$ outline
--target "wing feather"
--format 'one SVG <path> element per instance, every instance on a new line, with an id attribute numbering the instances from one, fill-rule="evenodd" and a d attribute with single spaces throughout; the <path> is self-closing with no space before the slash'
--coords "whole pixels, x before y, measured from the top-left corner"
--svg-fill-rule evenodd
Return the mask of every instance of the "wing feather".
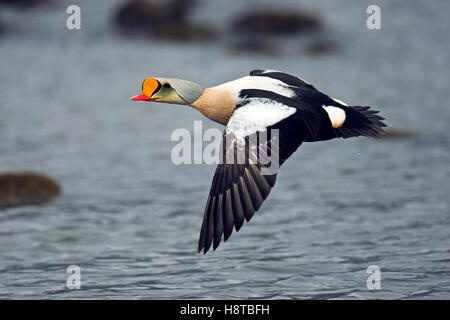
<path id="1" fill-rule="evenodd" d="M 237 128 L 237 135 L 228 126 L 223 135 L 221 153 L 221 159 L 226 160 L 232 159 L 233 163 L 222 163 L 217 166 L 213 179 L 203 219 L 198 246 L 198 251 L 207 252 L 212 245 L 214 251 L 219 245 L 222 238 L 227 242 L 233 231 L 233 226 L 236 231 L 240 230 L 245 221 L 250 221 L 255 213 L 259 210 L 264 201 L 268 196 L 276 181 L 277 171 L 264 175 L 261 170 L 271 165 L 270 160 L 276 159 L 283 163 L 297 148 L 304 140 L 307 130 L 296 130 L 296 135 L 291 135 L 292 126 L 297 126 L 303 122 L 301 116 L 293 120 L 290 116 L 273 121 L 266 121 L 270 124 L 264 130 L 277 129 L 281 133 L 277 136 L 270 135 L 265 139 L 258 139 L 257 135 L 261 132 L 257 130 L 247 136 L 238 135 L 243 132 Z M 247 124 L 252 120 L 244 121 L 246 114 L 244 105 L 239 115 L 241 123 Z M 272 145 L 279 144 L 280 156 L 273 154 Z M 255 100 L 248 115 L 254 114 Z M 249 145 L 253 141 L 258 142 L 256 147 Z M 275 106 L 278 111 L 285 107 Z M 283 139 L 289 139 L 289 142 L 284 142 Z M 229 122 L 233 123 L 233 115 Z"/>

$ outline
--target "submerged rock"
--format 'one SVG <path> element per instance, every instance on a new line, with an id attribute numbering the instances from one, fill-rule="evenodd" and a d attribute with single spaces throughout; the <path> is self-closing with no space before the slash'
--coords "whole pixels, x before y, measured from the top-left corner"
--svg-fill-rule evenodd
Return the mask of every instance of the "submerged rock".
<path id="1" fill-rule="evenodd" d="M 237 16 L 231 23 L 229 30 L 229 36 L 233 39 L 232 43 L 231 52 L 236 53 L 255 53 L 276 56 L 284 53 L 290 47 L 284 43 L 292 40 L 287 38 L 307 32 L 320 30 L 323 24 L 321 18 L 316 14 L 294 8 L 288 9 L 272 8 L 270 9 L 251 9 Z"/>
<path id="2" fill-rule="evenodd" d="M 336 42 L 335 42 L 328 40 L 323 39 L 321 40 L 316 40 L 309 43 L 304 47 L 304 51 L 309 54 L 312 55 L 319 55 L 334 54 L 339 53 L 342 49 L 341 45 L 340 45 Z"/>
<path id="3" fill-rule="evenodd" d="M 281 10 L 271 10 L 245 13 L 234 20 L 232 24 L 232 29 L 234 33 L 242 34 L 275 35 L 292 35 L 307 31 L 316 30 L 322 28 L 322 21 L 317 15 L 307 12 L 295 10 Z"/>
<path id="4" fill-rule="evenodd" d="M 60 193 L 61 189 L 60 185 L 49 177 L 33 172 L 12 172 L 10 173 L 6 173 L 0 174 L 0 209 L 15 206 L 44 203 Z"/>
<path id="5" fill-rule="evenodd" d="M 178 0 L 173 0 L 163 3 L 155 3 L 147 1 L 135 0 L 124 4 L 124 5 L 117 10 L 115 20 L 118 25 L 125 28 L 135 28 L 139 29 L 142 28 L 151 29 L 158 25 L 166 23 L 184 23 L 188 12 L 192 7 L 195 1 L 189 0 L 182 1 Z"/>
<path id="6" fill-rule="evenodd" d="M 189 22 L 187 18 L 188 14 L 195 4 L 195 0 L 172 0 L 160 3 L 140 0 L 135 0 L 126 3 L 117 10 L 114 20 L 117 26 L 126 31 L 148 35 L 162 39 L 187 40 L 209 40 L 215 38 L 216 34 L 215 30 L 208 26 Z"/>

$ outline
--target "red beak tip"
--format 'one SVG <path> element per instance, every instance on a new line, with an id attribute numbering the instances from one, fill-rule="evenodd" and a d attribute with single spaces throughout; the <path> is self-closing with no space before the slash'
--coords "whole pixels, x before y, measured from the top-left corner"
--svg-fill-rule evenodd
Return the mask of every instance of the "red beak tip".
<path id="1" fill-rule="evenodd" d="M 140 95 L 130 97 L 130 100 L 137 101 L 151 101 L 152 99 L 145 95 L 141 93 Z"/>

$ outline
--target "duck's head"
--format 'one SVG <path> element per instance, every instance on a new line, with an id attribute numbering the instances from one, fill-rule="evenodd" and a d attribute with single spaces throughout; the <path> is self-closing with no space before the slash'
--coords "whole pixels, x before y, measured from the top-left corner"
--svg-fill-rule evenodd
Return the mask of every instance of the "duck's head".
<path id="1" fill-rule="evenodd" d="M 142 85 L 142 93 L 136 96 L 131 97 L 130 99 L 136 101 L 150 101 L 190 105 L 200 97 L 205 89 L 205 88 L 198 84 L 193 82 L 179 79 L 167 78 L 152 78 L 150 77 L 145 79 Z"/>

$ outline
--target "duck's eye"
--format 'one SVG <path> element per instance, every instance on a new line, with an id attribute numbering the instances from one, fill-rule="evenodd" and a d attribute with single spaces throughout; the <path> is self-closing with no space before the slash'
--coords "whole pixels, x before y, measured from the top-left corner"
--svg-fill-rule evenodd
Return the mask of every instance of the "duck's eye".
<path id="1" fill-rule="evenodd" d="M 165 88 L 171 88 L 171 85 L 168 83 L 166 83 L 162 86 Z"/>

